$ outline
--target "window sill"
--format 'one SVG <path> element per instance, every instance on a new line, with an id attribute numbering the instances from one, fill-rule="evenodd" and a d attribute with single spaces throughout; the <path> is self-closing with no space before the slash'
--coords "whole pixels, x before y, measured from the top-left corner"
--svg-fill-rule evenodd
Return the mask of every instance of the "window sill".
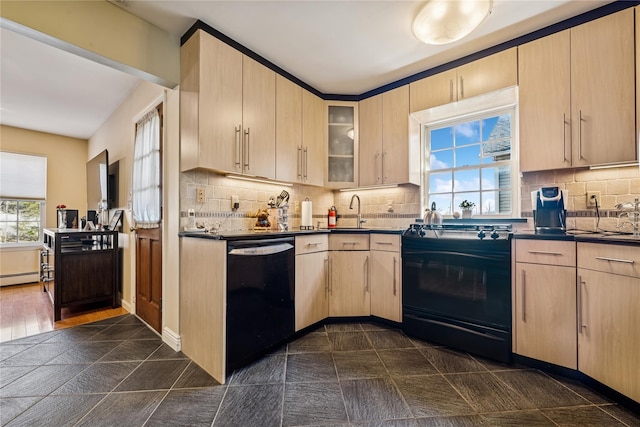
<path id="1" fill-rule="evenodd" d="M 12 243 L 8 243 L 0 244 L 0 252 L 4 252 L 29 251 L 36 250 L 42 248 L 43 242 L 39 242 L 37 243 L 20 244 Z"/>

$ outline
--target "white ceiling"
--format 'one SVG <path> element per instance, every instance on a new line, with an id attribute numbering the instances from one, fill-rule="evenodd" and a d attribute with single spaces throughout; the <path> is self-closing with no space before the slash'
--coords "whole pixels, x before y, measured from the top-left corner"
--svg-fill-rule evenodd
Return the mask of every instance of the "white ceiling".
<path id="1" fill-rule="evenodd" d="M 419 72 L 509 40 L 606 4 L 611 1 L 523 0 L 494 0 L 493 12 L 476 31 L 466 38 L 450 45 L 428 46 L 416 41 L 411 32 L 411 21 L 424 1 L 295 1 L 192 1 L 184 0 L 140 1 L 124 0 L 113 3 L 180 38 L 198 18 L 325 94 L 360 94 Z M 14 33 L 2 28 L 0 49 L 0 123 L 8 125 L 88 139 L 139 82 L 137 78 Z"/>

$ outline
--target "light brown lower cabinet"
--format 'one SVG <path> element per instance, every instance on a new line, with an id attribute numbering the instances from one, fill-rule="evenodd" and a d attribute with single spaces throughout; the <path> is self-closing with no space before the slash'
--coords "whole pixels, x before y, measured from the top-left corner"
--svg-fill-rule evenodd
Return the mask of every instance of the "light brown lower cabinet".
<path id="1" fill-rule="evenodd" d="M 402 318 L 401 269 L 400 236 L 387 234 L 371 234 L 370 238 L 371 274 L 371 315 L 397 322 L 401 322 Z"/>
<path id="2" fill-rule="evenodd" d="M 330 282 L 329 287 L 329 317 L 370 316 L 371 293 L 370 286 L 370 252 L 366 251 L 331 251 L 329 257 Z"/>
<path id="3" fill-rule="evenodd" d="M 304 328 L 320 321 L 328 317 L 329 311 L 329 277 L 328 273 L 329 265 L 329 259 L 327 250 L 321 252 L 309 253 L 301 255 L 296 255 L 295 266 L 295 281 L 296 285 L 295 300 L 295 330 L 298 331 Z"/>
<path id="4" fill-rule="evenodd" d="M 612 274 L 578 268 L 578 326 L 579 330 L 578 341 L 578 369 L 592 378 L 608 386 L 640 403 L 640 278 Z"/>
<path id="5" fill-rule="evenodd" d="M 515 345 L 515 353 L 572 369 L 577 369 L 576 301 L 575 267 L 520 263 L 516 263 L 515 276 Z"/>

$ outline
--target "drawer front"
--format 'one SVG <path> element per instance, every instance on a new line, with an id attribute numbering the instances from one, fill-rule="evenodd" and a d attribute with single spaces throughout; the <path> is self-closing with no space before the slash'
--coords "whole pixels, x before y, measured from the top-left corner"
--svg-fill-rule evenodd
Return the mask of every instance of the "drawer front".
<path id="1" fill-rule="evenodd" d="M 314 234 L 316 235 L 295 236 L 295 255 L 310 253 L 326 251 L 328 250 L 328 235 L 324 234 Z"/>
<path id="2" fill-rule="evenodd" d="M 333 251 L 358 250 L 369 250 L 369 234 L 365 233 L 359 234 L 331 234 L 329 237 L 329 249 Z"/>
<path id="3" fill-rule="evenodd" d="M 400 236 L 391 234 L 380 234 L 372 233 L 370 236 L 370 250 L 377 250 L 393 252 L 400 252 Z"/>
<path id="4" fill-rule="evenodd" d="M 519 262 L 576 267 L 576 243 L 567 241 L 535 240 L 516 239 L 516 261 Z"/>
<path id="5" fill-rule="evenodd" d="M 611 244 L 585 243 L 578 243 L 578 267 L 586 269 L 640 278 L 640 246 L 630 246 Z"/>

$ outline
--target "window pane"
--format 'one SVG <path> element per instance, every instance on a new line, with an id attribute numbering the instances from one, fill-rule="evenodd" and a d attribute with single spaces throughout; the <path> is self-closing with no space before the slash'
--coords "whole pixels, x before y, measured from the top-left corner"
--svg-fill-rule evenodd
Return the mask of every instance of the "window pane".
<path id="1" fill-rule="evenodd" d="M 492 213 L 507 214 L 511 213 L 511 190 L 500 190 L 498 191 L 483 192 L 483 213 Z M 492 211 L 484 212 L 484 209 L 489 209 L 489 208 L 493 209 Z"/>
<path id="2" fill-rule="evenodd" d="M 480 142 L 480 121 L 471 122 L 460 124 L 455 126 L 455 130 L 456 146 L 461 146 Z"/>
<path id="3" fill-rule="evenodd" d="M 450 193 L 445 195 L 431 195 L 429 201 L 427 208 L 431 208 L 433 201 L 436 205 L 436 210 L 445 215 L 449 215 L 453 213 L 451 202 L 451 197 Z"/>
<path id="4" fill-rule="evenodd" d="M 479 169 L 475 169 L 473 170 L 454 171 L 454 192 L 471 191 L 480 191 Z"/>
<path id="5" fill-rule="evenodd" d="M 21 242 L 39 242 L 39 222 L 19 222 L 18 239 Z"/>
<path id="6" fill-rule="evenodd" d="M 453 150 L 444 150 L 442 151 L 438 151 L 434 153 L 431 153 L 430 160 L 430 166 L 431 170 L 443 169 L 448 168 L 453 168 Z"/>
<path id="7" fill-rule="evenodd" d="M 480 192 L 473 192 L 471 193 L 460 193 L 455 195 L 454 199 L 455 211 L 462 211 L 462 208 L 459 206 L 462 201 L 466 200 L 475 204 L 474 208 L 472 210 L 475 214 L 480 212 L 479 208 L 480 204 Z"/>
<path id="8" fill-rule="evenodd" d="M 32 201 L 23 201 L 19 202 L 18 201 L 19 219 L 21 221 L 39 221 L 40 217 L 40 203 Z"/>
<path id="9" fill-rule="evenodd" d="M 482 120 L 482 127 L 483 141 L 499 139 L 511 139 L 511 114 L 505 114 L 503 115 L 489 118 Z"/>
<path id="10" fill-rule="evenodd" d="M 10 201 L 4 200 L 0 202 L 0 221 L 17 221 L 17 201 Z"/>
<path id="11" fill-rule="evenodd" d="M 465 147 L 456 149 L 456 167 L 461 167 L 473 165 L 476 165 L 480 163 L 480 145 L 473 145 Z"/>
<path id="12" fill-rule="evenodd" d="M 445 127 L 447 128 L 435 129 L 430 132 L 430 150 L 436 150 L 445 148 L 449 148 L 453 147 L 453 131 L 451 127 Z"/>
<path id="13" fill-rule="evenodd" d="M 429 175 L 429 193 L 452 193 L 452 172 L 442 172 L 440 173 L 433 173 Z"/>
<path id="14" fill-rule="evenodd" d="M 17 243 L 17 236 L 16 223 L 0 222 L 0 243 Z"/>

